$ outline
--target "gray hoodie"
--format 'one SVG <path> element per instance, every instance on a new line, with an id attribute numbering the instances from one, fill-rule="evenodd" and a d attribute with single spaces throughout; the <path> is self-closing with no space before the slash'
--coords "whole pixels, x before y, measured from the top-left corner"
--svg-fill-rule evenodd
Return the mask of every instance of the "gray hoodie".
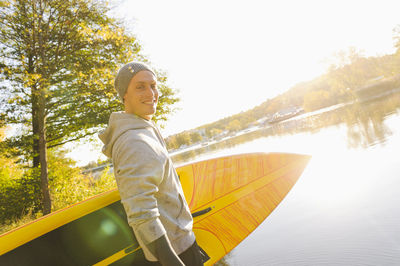
<path id="1" fill-rule="evenodd" d="M 194 243 L 195 237 L 192 230 L 193 220 L 188 206 L 185 199 L 179 179 L 168 153 L 165 143 L 159 131 L 152 121 L 148 121 L 132 114 L 122 113 L 112 113 L 109 120 L 109 125 L 106 130 L 99 134 L 99 138 L 104 142 L 103 153 L 107 156 L 112 158 L 115 176 L 122 203 L 124 207 L 130 224 L 140 245 L 143 249 L 146 259 L 152 261 L 158 260 L 149 251 L 146 245 L 152 242 L 166 233 L 176 253 L 180 254 Z"/>

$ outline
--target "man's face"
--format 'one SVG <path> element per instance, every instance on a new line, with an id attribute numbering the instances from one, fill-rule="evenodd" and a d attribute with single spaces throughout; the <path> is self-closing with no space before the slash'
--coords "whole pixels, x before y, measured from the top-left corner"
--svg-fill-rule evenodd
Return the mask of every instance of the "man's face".
<path id="1" fill-rule="evenodd" d="M 156 77 L 149 71 L 144 70 L 137 73 L 131 80 L 128 87 L 124 98 L 125 112 L 128 113 L 135 114 L 149 121 L 156 112 L 156 108 L 158 101 L 158 94 Z"/>

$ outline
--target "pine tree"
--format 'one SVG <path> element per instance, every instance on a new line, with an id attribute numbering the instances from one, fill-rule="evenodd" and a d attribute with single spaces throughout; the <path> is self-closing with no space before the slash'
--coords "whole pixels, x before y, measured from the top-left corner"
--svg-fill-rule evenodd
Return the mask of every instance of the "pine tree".
<path id="1" fill-rule="evenodd" d="M 18 147 L 25 159 L 30 160 L 32 167 L 40 169 L 40 175 L 44 214 L 51 212 L 51 202 L 48 185 L 47 162 L 47 149 L 61 145 L 96 133 L 101 125 L 107 124 L 110 113 L 121 109 L 121 104 L 113 87 L 114 76 L 121 64 L 134 60 L 147 61 L 140 53 L 141 48 L 136 37 L 127 33 L 121 22 L 108 15 L 109 8 L 106 1 L 78 0 L 9 0 L 0 2 L 0 53 L 1 117 L 7 124 L 24 125 L 24 132 L 8 141 L 10 146 Z M 178 100 L 174 95 L 174 91 L 166 85 L 166 76 L 160 75 L 162 97 L 156 119 L 164 120 L 171 109 L 170 105 Z"/>

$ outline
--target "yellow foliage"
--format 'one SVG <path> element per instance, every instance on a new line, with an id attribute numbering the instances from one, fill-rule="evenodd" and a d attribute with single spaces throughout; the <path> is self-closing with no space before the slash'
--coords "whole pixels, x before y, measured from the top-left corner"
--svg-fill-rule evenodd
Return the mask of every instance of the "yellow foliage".
<path id="1" fill-rule="evenodd" d="M 100 177 L 96 178 L 91 175 L 85 175 L 79 172 L 80 170 L 79 168 L 71 169 L 65 169 L 64 167 L 64 172 L 70 170 L 71 172 L 68 176 L 64 178 L 60 178 L 51 182 L 51 192 L 53 204 L 52 209 L 54 211 L 63 208 L 81 201 L 98 194 L 112 189 L 116 187 L 115 179 L 113 174 L 109 173 L 109 168 L 104 169 Z"/>
<path id="2" fill-rule="evenodd" d="M 237 131 L 241 129 L 241 124 L 239 120 L 236 119 L 230 122 L 229 123 L 227 127 L 228 130 L 231 131 Z"/>
<path id="3" fill-rule="evenodd" d="M 13 159 L 4 158 L 0 156 L 0 178 L 3 179 L 7 179 L 18 178 L 22 176 L 23 172 L 23 170 L 16 165 Z"/>
<path id="4" fill-rule="evenodd" d="M 17 220 L 10 221 L 6 221 L 2 224 L 1 225 L 0 230 L 0 234 L 6 233 L 7 232 L 13 229 L 28 223 L 44 215 L 41 212 L 33 214 L 31 211 L 28 211 L 28 213 L 24 215 Z"/>
<path id="5" fill-rule="evenodd" d="M 0 142 L 4 140 L 6 135 L 7 129 L 7 127 L 2 127 L 4 128 L 0 128 Z"/>
<path id="6" fill-rule="evenodd" d="M 303 106 L 304 110 L 308 112 L 311 111 L 319 109 L 323 107 L 327 106 L 332 103 L 333 99 L 332 100 L 332 95 L 329 91 L 323 90 L 314 90 L 306 93 L 304 97 L 304 101 Z"/>

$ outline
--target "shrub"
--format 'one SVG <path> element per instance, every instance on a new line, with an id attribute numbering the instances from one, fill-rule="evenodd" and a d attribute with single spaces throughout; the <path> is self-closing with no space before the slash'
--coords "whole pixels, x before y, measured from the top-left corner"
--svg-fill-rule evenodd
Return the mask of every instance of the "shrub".
<path id="1" fill-rule="evenodd" d="M 24 170 L 13 165 L 8 170 L 0 167 L 0 223 L 2 228 L 0 232 L 5 232 L 17 226 L 41 216 L 41 197 L 40 182 L 37 177 L 39 169 Z M 60 209 L 76 203 L 98 194 L 112 189 L 116 187 L 115 180 L 113 174 L 109 173 L 109 168 L 104 169 L 99 178 L 95 178 L 91 175 L 85 175 L 81 173 L 81 169 L 73 166 L 75 162 L 70 159 L 65 157 L 65 151 L 51 151 L 48 156 L 49 176 L 49 184 L 52 201 L 52 211 Z"/>
<path id="2" fill-rule="evenodd" d="M 34 171 L 29 169 L 23 176 L 14 178 L 5 178 L 3 175 L 0 179 L 0 223 L 6 223 L 6 221 L 17 219 L 25 215 L 29 212 L 37 213 L 40 209 L 40 204 L 41 200 L 40 195 L 40 185 L 38 180 L 33 178 Z"/>

